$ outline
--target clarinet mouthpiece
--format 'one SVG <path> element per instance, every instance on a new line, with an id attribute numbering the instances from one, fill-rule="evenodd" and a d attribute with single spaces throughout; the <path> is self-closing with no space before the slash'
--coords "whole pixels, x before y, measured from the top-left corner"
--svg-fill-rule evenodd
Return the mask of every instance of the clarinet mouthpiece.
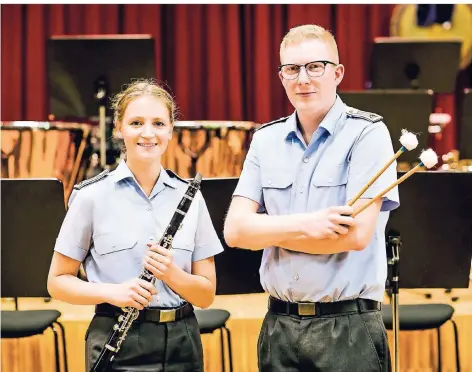
<path id="1" fill-rule="evenodd" d="M 194 179 L 195 182 L 201 183 L 202 179 L 202 175 L 201 173 L 197 173 Z"/>

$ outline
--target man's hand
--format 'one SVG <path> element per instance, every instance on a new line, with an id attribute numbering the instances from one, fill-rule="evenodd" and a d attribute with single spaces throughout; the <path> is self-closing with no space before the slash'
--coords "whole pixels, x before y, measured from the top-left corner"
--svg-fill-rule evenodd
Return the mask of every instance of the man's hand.
<path id="1" fill-rule="evenodd" d="M 317 239 L 338 239 L 339 235 L 343 235 L 347 234 L 349 230 L 348 227 L 352 227 L 355 226 L 355 219 L 351 216 L 354 210 L 351 206 L 335 206 L 312 213 L 301 215 L 300 222 L 300 226 L 305 236 Z"/>

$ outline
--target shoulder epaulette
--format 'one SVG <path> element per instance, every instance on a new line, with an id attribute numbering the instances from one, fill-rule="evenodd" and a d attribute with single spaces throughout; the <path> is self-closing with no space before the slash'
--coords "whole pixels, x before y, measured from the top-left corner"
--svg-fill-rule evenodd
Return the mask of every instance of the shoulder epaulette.
<path id="1" fill-rule="evenodd" d="M 348 117 L 359 118 L 375 123 L 383 120 L 383 116 L 373 113 L 364 111 L 356 109 L 357 108 L 348 107 L 347 111 L 346 112 L 348 116 Z"/>
<path id="2" fill-rule="evenodd" d="M 74 186 L 74 189 L 79 190 L 89 185 L 97 182 L 107 177 L 109 172 L 108 168 L 97 175 L 89 179 L 87 179 Z"/>
<path id="3" fill-rule="evenodd" d="M 168 174 L 171 178 L 176 178 L 181 181 L 185 183 L 188 183 L 188 181 L 182 178 L 176 174 L 176 173 L 169 169 L 166 169 L 166 170 Z"/>
<path id="4" fill-rule="evenodd" d="M 257 131 L 272 125 L 275 124 L 283 122 L 284 122 L 291 116 L 287 116 L 287 117 L 280 118 L 278 119 L 264 124 L 255 130 Z"/>

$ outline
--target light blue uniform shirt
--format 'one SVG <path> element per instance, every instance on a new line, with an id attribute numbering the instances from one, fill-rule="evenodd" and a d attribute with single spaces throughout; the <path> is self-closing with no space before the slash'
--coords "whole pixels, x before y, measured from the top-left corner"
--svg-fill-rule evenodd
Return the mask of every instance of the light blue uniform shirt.
<path id="1" fill-rule="evenodd" d="M 152 237 L 157 244 L 163 234 L 188 187 L 187 183 L 161 168 L 160 176 L 148 198 L 142 190 L 126 163 L 122 161 L 115 170 L 109 173 L 105 178 L 72 192 L 69 202 L 69 208 L 56 241 L 55 250 L 69 257 L 82 262 L 89 281 L 97 283 L 120 283 L 139 276 L 142 270 L 143 259 L 148 249 L 147 245 Z M 223 251 L 222 245 L 215 231 L 204 199 L 200 191 L 198 191 L 173 241 L 174 263 L 190 274 L 192 262 L 209 258 Z M 184 300 L 164 283 L 156 279 L 156 286 L 159 298 L 153 296 L 150 306 L 173 307 L 181 305 Z"/>
<path id="2" fill-rule="evenodd" d="M 333 206 L 346 205 L 394 155 L 392 143 L 388 129 L 378 115 L 360 112 L 345 105 L 338 95 L 335 103 L 312 136 L 311 142 L 306 146 L 297 124 L 296 112 L 287 118 L 272 122 L 255 132 L 234 195 L 248 198 L 260 204 L 268 215 L 283 215 L 297 213 L 313 212 Z M 260 270 L 261 286 L 273 297 L 288 301 L 330 302 L 358 298 L 363 298 L 383 301 L 387 272 L 385 238 L 385 228 L 390 211 L 399 206 L 398 188 L 396 187 L 384 196 L 381 210 L 372 239 L 364 250 L 325 255 L 314 255 L 292 251 L 278 247 L 268 247 L 264 249 Z M 397 180 L 396 162 L 394 162 L 362 197 L 370 199 Z"/>

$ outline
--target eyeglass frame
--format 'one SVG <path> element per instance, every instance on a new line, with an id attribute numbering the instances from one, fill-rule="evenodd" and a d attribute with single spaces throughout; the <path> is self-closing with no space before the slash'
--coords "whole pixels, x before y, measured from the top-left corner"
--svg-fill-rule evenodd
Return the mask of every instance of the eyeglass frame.
<path id="1" fill-rule="evenodd" d="M 281 73 L 283 78 L 287 80 L 294 80 L 298 78 L 300 74 L 302 66 L 304 68 L 306 73 L 310 78 L 314 78 L 323 76 L 326 70 L 326 65 L 330 64 L 336 67 L 340 65 L 330 61 L 324 60 L 315 60 L 317 61 L 312 61 L 302 65 L 291 63 L 280 65 L 278 67 L 279 72 Z M 315 76 L 311 76 L 306 68 L 308 64 L 316 63 L 317 62 L 323 63 L 324 67 L 323 73 L 321 75 Z M 289 66 L 292 65 L 299 66 L 300 70 L 298 73 L 295 77 L 291 79 L 287 79 L 287 78 L 283 76 L 282 69 L 285 66 Z"/>

